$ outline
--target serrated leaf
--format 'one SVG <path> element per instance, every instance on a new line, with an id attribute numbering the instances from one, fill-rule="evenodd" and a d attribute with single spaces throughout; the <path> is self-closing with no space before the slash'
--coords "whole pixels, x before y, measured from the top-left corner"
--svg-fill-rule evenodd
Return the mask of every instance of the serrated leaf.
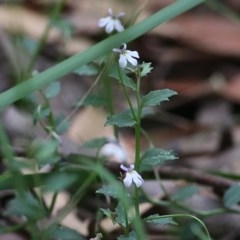
<path id="1" fill-rule="evenodd" d="M 127 223 L 126 219 L 126 215 L 125 217 L 126 211 L 124 208 L 123 204 L 120 201 L 115 209 L 116 217 L 114 221 L 114 223 L 117 223 L 121 225 L 122 226 L 126 227 L 127 225 L 128 223 L 129 225 L 129 220 Z"/>
<path id="2" fill-rule="evenodd" d="M 122 235 L 117 238 L 117 240 L 137 240 L 137 236 L 135 232 L 133 231 L 131 232 L 130 232 L 128 236 Z"/>
<path id="3" fill-rule="evenodd" d="M 151 63 L 147 63 L 143 62 L 140 67 L 141 67 L 142 71 L 141 69 L 140 76 L 143 77 L 145 76 L 152 71 L 153 67 L 151 67 Z"/>
<path id="4" fill-rule="evenodd" d="M 89 65 L 84 65 L 75 70 L 74 73 L 76 73 L 77 75 L 84 76 L 82 75 L 88 76 L 97 75 L 99 71 L 97 67 L 96 66 L 92 64 L 87 64 Z"/>
<path id="5" fill-rule="evenodd" d="M 196 185 L 193 185 L 189 186 L 183 187 L 177 190 L 172 197 L 173 200 L 179 201 L 183 201 L 190 198 L 195 194 L 199 192 L 199 187 Z"/>
<path id="6" fill-rule="evenodd" d="M 122 79 L 122 81 L 125 86 L 132 89 L 132 90 L 136 91 L 137 88 L 135 83 L 132 79 L 128 77 L 122 69 L 119 69 L 119 71 L 118 70 L 118 65 L 116 68 L 116 66 L 112 68 L 109 74 L 109 76 L 119 81 L 120 83 Z M 119 76 L 119 72 L 120 71 L 121 76 Z"/>
<path id="7" fill-rule="evenodd" d="M 104 144 L 108 143 L 108 139 L 106 138 L 97 138 L 92 140 L 91 140 L 84 143 L 83 146 L 83 147 L 90 148 L 101 148 Z"/>
<path id="8" fill-rule="evenodd" d="M 155 106 L 161 104 L 161 102 L 166 101 L 168 101 L 170 97 L 175 95 L 178 94 L 174 91 L 169 89 L 165 89 L 161 90 L 157 90 L 149 92 L 147 95 L 143 96 L 142 101 L 142 106 L 144 107 Z"/>
<path id="9" fill-rule="evenodd" d="M 240 184 L 236 184 L 232 186 L 224 193 L 223 202 L 224 200 L 224 205 L 227 207 L 231 207 L 231 206 L 240 202 Z"/>
<path id="10" fill-rule="evenodd" d="M 173 160 L 177 159 L 177 156 L 171 151 L 166 151 L 159 148 L 151 148 L 147 150 L 146 150 L 142 156 L 141 157 L 141 162 L 140 171 L 145 171 L 150 170 L 154 167 L 159 166 L 163 164 L 167 161 L 169 160 Z"/>
<path id="11" fill-rule="evenodd" d="M 96 193 L 106 195 L 104 196 L 109 196 L 115 198 L 119 198 L 119 195 L 118 190 L 115 186 L 111 185 L 106 185 L 96 191 Z"/>
<path id="12" fill-rule="evenodd" d="M 60 82 L 53 82 L 46 88 L 45 93 L 46 97 L 50 99 L 56 97 L 59 93 L 61 89 L 61 87 Z"/>
<path id="13" fill-rule="evenodd" d="M 131 127 L 135 125 L 136 123 L 137 122 L 133 119 L 130 111 L 126 111 L 128 112 L 125 112 L 107 117 L 107 122 L 106 120 L 105 126 L 114 125 L 120 127 Z"/>
<path id="14" fill-rule="evenodd" d="M 158 214 L 153 214 L 155 215 L 151 215 L 144 219 L 145 222 L 156 224 L 163 225 L 179 225 L 170 217 L 161 216 Z"/>

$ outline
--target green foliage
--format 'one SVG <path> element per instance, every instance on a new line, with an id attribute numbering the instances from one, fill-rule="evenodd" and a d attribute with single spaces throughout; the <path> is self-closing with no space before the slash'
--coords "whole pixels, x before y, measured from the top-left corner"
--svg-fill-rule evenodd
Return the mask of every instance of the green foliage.
<path id="1" fill-rule="evenodd" d="M 55 122 L 54 125 L 56 126 L 55 129 L 55 130 L 58 135 L 62 135 L 67 132 L 67 129 L 68 131 L 70 125 L 70 121 L 67 119 L 66 118 L 64 115 L 59 115 L 59 116 L 55 118 Z"/>
<path id="2" fill-rule="evenodd" d="M 61 87 L 60 82 L 57 81 L 52 83 L 45 89 L 45 94 L 48 99 L 51 99 L 55 97 L 60 93 Z"/>
<path id="3" fill-rule="evenodd" d="M 108 196 L 118 199 L 119 197 L 119 190 L 121 190 L 115 187 L 117 186 L 113 185 L 106 185 L 96 191 L 96 193 L 106 195 L 104 196 Z"/>
<path id="4" fill-rule="evenodd" d="M 109 76 L 117 80 L 121 83 L 122 82 L 126 87 L 130 88 L 135 91 L 137 90 L 136 84 L 134 82 L 131 78 L 127 76 L 125 72 L 121 69 L 119 69 L 119 67 L 115 65 L 111 70 L 111 73 L 110 71 Z"/>
<path id="5" fill-rule="evenodd" d="M 147 107 L 159 105 L 164 101 L 168 101 L 170 97 L 175 95 L 178 94 L 174 91 L 169 89 L 164 89 L 162 90 L 157 90 L 149 92 L 147 95 L 143 96 L 142 101 L 142 105 L 143 107 Z"/>
<path id="6" fill-rule="evenodd" d="M 144 219 L 145 222 L 150 223 L 162 225 L 177 225 L 177 223 L 170 217 L 161 216 L 158 214 L 153 214 L 155 215 L 151 215 Z"/>
<path id="7" fill-rule="evenodd" d="M 125 205 L 124 207 L 120 200 L 115 210 L 116 215 L 116 219 L 115 217 L 114 223 L 117 223 L 124 227 L 127 227 L 131 222 L 131 218 L 130 220 L 129 216 L 126 216 L 128 212 Z"/>
<path id="8" fill-rule="evenodd" d="M 70 186 L 76 181 L 78 177 L 76 173 L 58 172 L 56 173 L 51 173 L 51 174 L 48 178 L 44 186 L 43 185 L 43 190 L 49 192 L 58 192 L 62 190 L 66 189 Z"/>
<path id="9" fill-rule="evenodd" d="M 141 171 L 145 171 L 152 170 L 153 167 L 159 166 L 163 164 L 167 161 L 169 160 L 173 160 L 177 159 L 177 156 L 171 151 L 166 151 L 159 148 L 150 148 L 144 152 L 141 158 L 141 164 L 140 169 Z"/>
<path id="10" fill-rule="evenodd" d="M 32 196 L 32 194 L 28 192 L 23 192 L 25 193 L 21 195 L 17 195 L 14 199 L 10 201 L 4 214 L 8 216 L 12 216 L 12 215 L 16 216 L 25 217 L 30 221 L 34 221 L 34 222 L 45 217 L 46 216 L 46 212 L 44 208 L 36 198 Z"/>
<path id="11" fill-rule="evenodd" d="M 118 127 L 131 127 L 135 125 L 136 123 L 136 121 L 134 120 L 130 111 L 126 111 L 119 114 L 113 115 L 107 117 L 107 122 L 106 120 L 105 126 L 114 125 Z"/>
<path id="12" fill-rule="evenodd" d="M 92 106 L 99 107 L 108 105 L 106 103 L 106 98 L 103 96 L 94 95 L 90 95 L 86 97 L 82 103 L 83 106 Z M 81 105 L 77 104 L 78 107 Z"/>
<path id="13" fill-rule="evenodd" d="M 48 239 L 65 240 L 86 240 L 86 238 L 85 238 L 76 231 L 72 229 L 62 226 L 54 226 L 48 231 L 47 238 Z"/>
<path id="14" fill-rule="evenodd" d="M 227 207 L 231 207 L 231 206 L 240 202 L 240 184 L 236 184 L 232 186 L 224 193 L 223 202 L 224 200 L 224 205 Z"/>
<path id="15" fill-rule="evenodd" d="M 34 142 L 29 150 L 29 155 L 36 160 L 40 167 L 42 167 L 48 164 L 52 164 L 57 162 L 61 159 L 60 158 L 57 152 L 58 152 L 59 143 L 55 140 L 49 139 L 51 140 L 47 140 L 40 142 L 41 141 L 36 141 Z"/>
<path id="16" fill-rule="evenodd" d="M 151 63 L 147 63 L 143 62 L 140 66 L 141 71 L 140 72 L 140 77 L 144 77 L 152 71 L 153 67 L 151 67 Z"/>
<path id="17" fill-rule="evenodd" d="M 33 115 L 34 124 L 35 124 L 39 121 L 46 119 L 50 114 L 51 113 L 51 109 L 48 106 L 44 105 L 39 105 L 34 112 Z"/>
<path id="18" fill-rule="evenodd" d="M 199 192 L 199 187 L 196 185 L 192 185 L 184 187 L 183 187 L 177 190 L 172 197 L 173 200 L 180 201 L 184 201 L 190 198 L 195 194 Z"/>

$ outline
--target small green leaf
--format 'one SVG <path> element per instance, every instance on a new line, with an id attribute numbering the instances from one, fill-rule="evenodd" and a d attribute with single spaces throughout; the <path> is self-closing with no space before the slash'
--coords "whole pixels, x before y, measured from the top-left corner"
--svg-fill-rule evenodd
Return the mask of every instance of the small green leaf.
<path id="1" fill-rule="evenodd" d="M 31 147 L 30 152 L 30 157 L 34 157 L 41 167 L 47 164 L 51 164 L 57 162 L 59 159 L 57 152 L 59 145 L 60 144 L 56 141 L 51 139 L 52 140 L 47 140 L 43 142 L 35 141 Z"/>
<path id="2" fill-rule="evenodd" d="M 100 209 L 103 213 L 104 215 L 111 219 L 113 218 L 111 217 L 113 217 L 115 213 L 110 210 L 111 209 L 106 209 L 100 208 Z"/>
<path id="3" fill-rule="evenodd" d="M 28 192 L 24 192 L 21 196 L 19 195 L 16 196 L 16 198 L 10 201 L 5 212 L 3 213 L 6 215 L 25 216 L 28 220 L 35 221 L 43 218 L 46 216 L 46 212 L 42 204 L 39 203 L 36 198 L 35 198 Z"/>
<path id="4" fill-rule="evenodd" d="M 97 67 L 93 64 L 87 64 L 89 65 L 84 65 L 75 70 L 74 73 L 81 76 L 90 76 L 97 75 L 99 71 Z"/>
<path id="5" fill-rule="evenodd" d="M 59 172 L 61 173 L 52 173 L 50 177 L 47 180 L 46 184 L 43 188 L 43 190 L 47 192 L 51 191 L 54 192 L 58 192 L 64 189 L 66 189 L 73 184 L 76 180 L 78 176 L 76 175 L 78 174 Z"/>
<path id="6" fill-rule="evenodd" d="M 126 218 L 125 214 L 126 216 L 126 211 L 122 203 L 120 201 L 115 209 L 116 217 L 114 222 L 119 224 L 124 227 L 128 226 L 126 225 L 130 223 L 128 218 L 128 223 L 126 219 Z"/>
<path id="7" fill-rule="evenodd" d="M 225 193 L 223 198 L 224 204 L 227 207 L 231 207 L 231 206 L 240 202 L 240 184 L 235 184 L 229 188 Z"/>
<path id="8" fill-rule="evenodd" d="M 50 115 L 51 109 L 48 107 L 43 105 L 39 105 L 36 110 L 35 110 L 33 114 L 34 124 L 40 120 L 42 120 L 46 118 Z"/>
<path id="9" fill-rule="evenodd" d="M 150 170 L 154 167 L 159 166 L 163 164 L 167 161 L 169 160 L 173 160 L 177 159 L 177 156 L 171 151 L 167 151 L 157 148 L 151 148 L 147 150 L 146 150 L 142 156 L 141 159 L 141 164 L 140 171 L 145 171 Z"/>
<path id="10" fill-rule="evenodd" d="M 97 107 L 106 106 L 106 98 L 104 96 L 90 95 L 88 96 L 87 96 L 83 102 L 82 103 L 82 104 L 77 104 L 77 107 L 84 106 L 93 106 Z M 81 101 L 79 102 L 81 103 Z"/>
<path id="11" fill-rule="evenodd" d="M 152 71 L 153 67 L 151 67 L 151 63 L 147 63 L 143 62 L 140 66 L 141 70 L 142 69 L 140 73 L 141 78 L 142 77 L 146 77 L 145 76 Z"/>
<path id="12" fill-rule="evenodd" d="M 135 125 L 136 123 L 137 122 L 133 119 L 130 111 L 126 111 L 128 112 L 125 112 L 107 117 L 107 122 L 106 120 L 105 126 L 114 125 L 118 126 L 119 127 L 131 127 Z"/>
<path id="13" fill-rule="evenodd" d="M 168 89 L 164 89 L 162 90 L 157 90 L 149 92 L 147 95 L 143 96 L 142 101 L 142 106 L 145 107 L 154 106 L 158 105 L 162 102 L 164 101 L 168 101 L 170 97 L 177 94 L 175 91 Z"/>
<path id="14" fill-rule="evenodd" d="M 189 186 L 183 187 L 177 190 L 172 197 L 173 200 L 179 201 L 183 201 L 190 198 L 195 194 L 199 192 L 199 187 L 196 185 L 193 185 Z"/>
<path id="15" fill-rule="evenodd" d="M 89 148 L 98 148 L 98 149 L 102 147 L 104 144 L 108 143 L 108 139 L 106 138 L 98 138 L 94 139 L 84 143 L 83 146 Z"/>
<path id="16" fill-rule="evenodd" d="M 119 71 L 118 70 L 119 66 L 116 66 L 112 68 L 109 74 L 109 76 L 117 80 L 121 83 L 121 79 L 123 83 L 126 87 L 133 89 L 132 90 L 136 91 L 136 85 L 132 79 L 128 77 L 122 69 L 119 69 Z M 119 72 L 121 75 L 122 76 L 119 76 Z"/>
<path id="17" fill-rule="evenodd" d="M 97 189 L 96 193 L 106 195 L 104 196 L 109 196 L 117 199 L 118 197 L 119 199 L 119 192 L 118 194 L 119 189 L 118 189 L 113 185 L 106 185 L 104 186 L 98 190 Z"/>
<path id="18" fill-rule="evenodd" d="M 50 99 L 56 97 L 59 93 L 61 89 L 61 87 L 60 82 L 52 82 L 46 89 L 45 91 L 46 97 Z"/>
<path id="19" fill-rule="evenodd" d="M 45 239 L 49 239 L 64 240 L 84 240 L 87 238 L 85 238 L 76 231 L 67 227 L 63 226 L 55 226 L 55 225 L 50 229 L 49 228 L 48 233 Z"/>
<path id="20" fill-rule="evenodd" d="M 69 128 L 70 124 L 70 121 L 63 115 L 58 116 L 55 120 L 56 129 L 55 129 L 57 134 L 60 135 L 64 134 L 65 133 L 66 133 Z"/>
<path id="21" fill-rule="evenodd" d="M 155 215 L 151 215 L 144 219 L 145 222 L 150 223 L 162 225 L 179 225 L 170 217 L 161 216 L 158 214 L 153 214 Z"/>
<path id="22" fill-rule="evenodd" d="M 132 231 L 127 235 L 129 236 L 122 235 L 117 238 L 117 240 L 137 240 L 137 236 L 135 232 L 133 231 Z"/>

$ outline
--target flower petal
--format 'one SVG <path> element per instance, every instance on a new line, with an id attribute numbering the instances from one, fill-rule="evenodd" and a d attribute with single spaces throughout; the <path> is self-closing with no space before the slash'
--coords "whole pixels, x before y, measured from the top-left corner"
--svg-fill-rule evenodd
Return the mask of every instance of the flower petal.
<path id="1" fill-rule="evenodd" d="M 128 187 L 130 187 L 132 183 L 133 179 L 132 180 L 132 175 L 131 174 L 127 172 L 125 177 L 123 181 L 125 186 Z"/>
<path id="2" fill-rule="evenodd" d="M 133 182 L 134 182 L 137 187 L 139 187 L 143 184 L 144 180 L 142 179 L 141 175 L 139 175 L 135 170 L 131 172 Z"/>
<path id="3" fill-rule="evenodd" d="M 122 54 L 120 54 L 119 61 L 119 65 L 121 68 L 125 68 L 127 65 L 127 60 L 126 56 L 125 56 Z"/>
<path id="4" fill-rule="evenodd" d="M 126 58 L 128 62 L 130 62 L 133 66 L 137 66 L 138 63 L 137 60 L 130 56 L 131 55 L 126 54 Z"/>
<path id="5" fill-rule="evenodd" d="M 105 27 L 111 19 L 111 17 L 107 17 L 99 19 L 98 24 L 99 27 Z"/>
<path id="6" fill-rule="evenodd" d="M 129 170 L 129 168 L 125 166 L 122 164 L 121 163 L 120 168 L 126 172 L 130 171 Z"/>
<path id="7" fill-rule="evenodd" d="M 114 29 L 114 20 L 113 22 L 112 20 L 108 22 L 106 26 L 105 30 L 107 33 L 111 33 Z"/>
<path id="8" fill-rule="evenodd" d="M 133 57 L 135 58 L 139 58 L 139 55 L 137 51 L 133 51 L 127 50 L 127 54 L 128 54 Z"/>
<path id="9" fill-rule="evenodd" d="M 120 21 L 117 19 L 115 19 L 114 22 L 114 28 L 119 32 L 125 31 L 124 30 L 124 28 Z"/>

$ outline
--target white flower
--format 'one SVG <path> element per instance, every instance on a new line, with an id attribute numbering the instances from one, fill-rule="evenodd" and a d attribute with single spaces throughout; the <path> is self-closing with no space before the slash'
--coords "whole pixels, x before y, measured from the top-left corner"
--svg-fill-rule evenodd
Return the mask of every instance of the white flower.
<path id="1" fill-rule="evenodd" d="M 99 153 L 100 156 L 105 157 L 112 161 L 118 162 L 120 163 L 126 161 L 127 156 L 126 153 L 122 147 L 116 142 L 112 141 L 113 142 L 106 143 L 101 149 Z"/>
<path id="2" fill-rule="evenodd" d="M 121 32 L 125 29 L 124 28 L 120 20 L 118 19 L 125 15 L 126 14 L 122 12 L 116 15 L 114 15 L 112 10 L 110 7 L 108 10 L 109 16 L 108 16 L 104 18 L 99 19 L 98 24 L 99 27 L 105 27 L 105 30 L 108 34 L 114 31 L 115 30 L 119 32 Z"/>
<path id="3" fill-rule="evenodd" d="M 133 51 L 127 50 L 127 45 L 124 43 L 120 49 L 114 48 L 113 51 L 119 53 L 119 65 L 121 68 L 125 68 L 126 67 L 128 62 L 132 64 L 133 66 L 137 66 L 138 63 L 136 59 L 134 58 L 139 58 L 139 55 L 137 51 Z"/>
<path id="4" fill-rule="evenodd" d="M 129 168 L 125 166 L 122 163 L 120 167 L 120 168 L 126 172 L 125 177 L 123 181 L 123 182 L 126 187 L 130 187 L 132 184 L 133 183 L 137 186 L 135 187 L 140 187 L 143 183 L 144 181 L 141 176 L 141 175 L 137 173 L 138 172 L 134 170 L 134 164 L 131 164 Z"/>

